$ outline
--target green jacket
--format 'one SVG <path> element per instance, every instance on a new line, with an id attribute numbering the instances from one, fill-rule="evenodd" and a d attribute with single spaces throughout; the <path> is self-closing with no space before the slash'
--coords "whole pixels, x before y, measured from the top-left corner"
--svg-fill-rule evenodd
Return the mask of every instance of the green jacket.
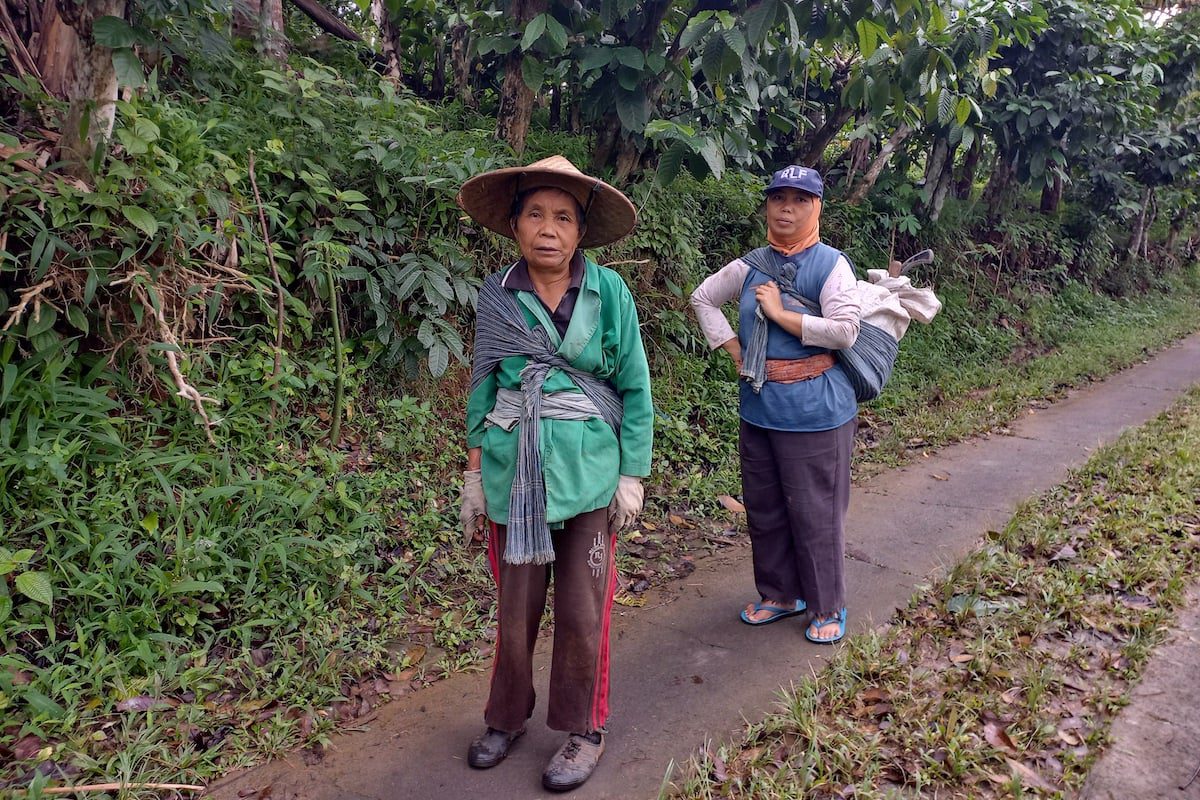
<path id="1" fill-rule="evenodd" d="M 599 416 L 585 421 L 541 419 L 540 446 L 547 499 L 547 523 L 559 523 L 586 512 L 609 505 L 621 474 L 643 478 L 650 473 L 653 415 L 649 370 L 632 295 L 618 273 L 587 260 L 580 292 L 565 336 L 559 335 L 544 306 L 532 292 L 516 291 L 518 302 L 529 325 L 542 325 L 562 356 L 574 366 L 609 381 L 622 398 L 624 407 L 619 439 Z M 489 519 L 499 524 L 507 524 L 511 488 L 515 472 L 519 432 L 519 425 L 509 432 L 484 422 L 487 414 L 494 408 L 497 387 L 520 390 L 519 374 L 528 361 L 523 355 L 506 358 L 470 395 L 467 407 L 468 447 L 482 447 L 481 472 Z M 559 369 L 550 369 L 543 392 L 580 391 L 572 379 Z"/>

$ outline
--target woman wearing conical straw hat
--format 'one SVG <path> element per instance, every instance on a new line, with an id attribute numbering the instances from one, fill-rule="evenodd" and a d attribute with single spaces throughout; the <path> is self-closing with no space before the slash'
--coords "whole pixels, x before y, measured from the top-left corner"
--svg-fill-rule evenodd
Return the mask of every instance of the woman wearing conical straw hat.
<path id="1" fill-rule="evenodd" d="M 566 791 L 587 781 L 603 751 L 609 687 L 609 623 L 616 578 L 614 555 L 617 531 L 631 524 L 643 507 L 642 478 L 650 473 L 652 414 L 649 372 L 633 299 L 620 275 L 587 259 L 582 249 L 611 243 L 627 234 L 637 221 L 633 204 L 617 189 L 580 171 L 564 157 L 554 156 L 526 166 L 495 170 L 470 179 L 462 186 L 457 203 L 480 224 L 517 242 L 522 258 L 484 280 L 478 298 L 471 392 L 467 407 L 468 457 L 460 515 L 468 538 L 488 528 L 488 555 L 498 592 L 498 631 L 490 694 L 484 714 L 487 730 L 470 744 L 467 763 L 482 770 L 503 761 L 533 713 L 532 656 L 551 578 L 554 582 L 554 636 L 547 723 L 568 736 L 543 773 L 543 785 L 549 790 Z"/>

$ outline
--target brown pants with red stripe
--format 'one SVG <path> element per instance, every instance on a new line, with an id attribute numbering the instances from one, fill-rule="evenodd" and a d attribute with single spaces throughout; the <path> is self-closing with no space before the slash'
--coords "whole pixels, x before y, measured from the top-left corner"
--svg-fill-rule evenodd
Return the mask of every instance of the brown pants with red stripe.
<path id="1" fill-rule="evenodd" d="M 532 680 L 532 660 L 550 581 L 554 580 L 554 637 L 549 692 L 548 727 L 565 732 L 586 733 L 602 729 L 608 717 L 609 661 L 609 626 L 616 576 L 614 561 L 615 535 L 609 531 L 607 507 L 569 519 L 561 530 L 551 532 L 556 559 L 549 565 L 513 565 L 502 560 L 507 538 L 505 526 L 493 525 L 489 539 L 489 558 L 498 589 L 498 632 L 490 694 L 484 717 L 488 727 L 507 732 L 519 731 L 533 712 L 536 698 Z"/>

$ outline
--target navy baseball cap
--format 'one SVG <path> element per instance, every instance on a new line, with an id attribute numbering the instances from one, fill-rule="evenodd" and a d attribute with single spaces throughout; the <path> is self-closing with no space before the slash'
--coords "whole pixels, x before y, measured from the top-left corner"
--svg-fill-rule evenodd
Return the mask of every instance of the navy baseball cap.
<path id="1" fill-rule="evenodd" d="M 821 176 L 816 170 L 795 164 L 774 172 L 770 183 L 764 191 L 768 193 L 781 188 L 795 188 L 813 195 L 820 199 L 823 195 L 823 181 Z"/>

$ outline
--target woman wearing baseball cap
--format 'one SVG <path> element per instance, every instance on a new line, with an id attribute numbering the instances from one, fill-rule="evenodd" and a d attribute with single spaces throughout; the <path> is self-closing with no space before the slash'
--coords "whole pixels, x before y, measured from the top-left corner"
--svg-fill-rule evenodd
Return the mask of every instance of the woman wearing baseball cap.
<path id="1" fill-rule="evenodd" d="M 810 619 L 804 635 L 814 643 L 833 643 L 845 636 L 846 616 L 843 571 L 844 519 L 849 503 L 850 463 L 857 420 L 855 393 L 833 352 L 851 346 L 859 334 L 860 307 L 852 265 L 843 253 L 820 242 L 819 227 L 824 186 L 819 172 L 796 164 L 775 172 L 764 192 L 768 245 L 731 262 L 705 280 L 690 297 L 709 347 L 725 349 L 740 367 L 740 414 L 739 451 L 758 599 L 740 611 L 741 620 L 757 626 L 806 613 Z M 736 299 L 739 304 L 739 332 L 736 336 L 719 307 Z"/>
<path id="2" fill-rule="evenodd" d="M 469 541 L 487 528 L 488 554 L 498 592 L 498 630 L 490 694 L 483 717 L 488 728 L 468 748 L 468 764 L 481 770 L 503 761 L 534 710 L 532 658 L 551 578 L 555 582 L 554 639 L 548 702 L 548 726 L 568 736 L 543 773 L 543 786 L 556 792 L 576 788 L 589 778 L 603 752 L 609 681 L 609 622 L 616 581 L 614 550 L 617 531 L 631 523 L 642 510 L 642 477 L 649 474 L 652 437 L 650 376 L 633 299 L 621 276 L 587 258 L 582 249 L 610 243 L 626 235 L 636 224 L 635 208 L 619 190 L 580 171 L 565 158 L 558 155 L 526 166 L 493 170 L 464 183 L 457 201 L 478 223 L 517 242 L 522 258 L 485 279 L 478 297 L 471 392 L 467 407 L 468 460 L 460 516 Z"/>

